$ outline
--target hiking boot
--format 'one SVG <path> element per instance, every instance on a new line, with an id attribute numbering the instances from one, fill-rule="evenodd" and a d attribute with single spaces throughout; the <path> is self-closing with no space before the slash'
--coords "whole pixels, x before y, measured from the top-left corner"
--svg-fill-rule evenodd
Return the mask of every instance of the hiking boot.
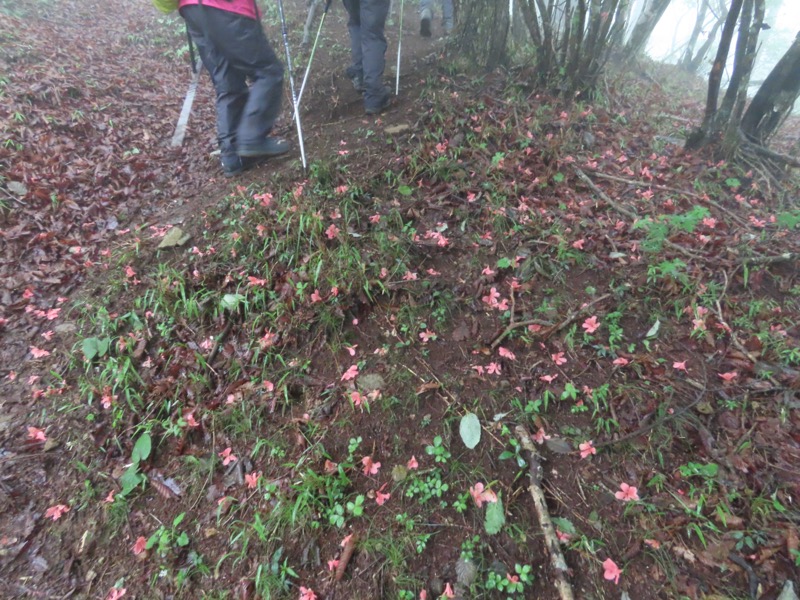
<path id="1" fill-rule="evenodd" d="M 260 142 L 252 144 L 243 144 L 239 146 L 237 153 L 239 157 L 265 157 L 281 155 L 289 151 L 290 145 L 287 140 L 269 136 Z"/>
<path id="2" fill-rule="evenodd" d="M 421 14 L 420 29 L 420 35 L 427 38 L 431 37 L 431 27 L 432 15 L 430 9 L 424 9 Z"/>
<path id="3" fill-rule="evenodd" d="M 345 73 L 348 78 L 351 82 L 354 88 L 357 92 L 362 93 L 365 91 L 363 76 L 363 72 L 360 70 L 355 70 L 358 68 L 351 66 L 346 69 Z"/>
<path id="4" fill-rule="evenodd" d="M 350 79 L 354 88 L 356 92 L 363 93 L 365 90 L 364 81 L 362 75 L 354 75 Z"/>
<path id="5" fill-rule="evenodd" d="M 368 115 L 376 115 L 382 113 L 389 105 L 391 101 L 391 91 L 388 87 L 384 86 L 382 95 L 380 100 L 376 103 L 365 104 L 365 113 Z"/>
<path id="6" fill-rule="evenodd" d="M 220 159 L 223 172 L 226 177 L 232 177 L 241 173 L 244 169 L 244 165 L 242 159 L 238 154 L 232 153 L 225 153 L 227 154 L 222 154 Z"/>

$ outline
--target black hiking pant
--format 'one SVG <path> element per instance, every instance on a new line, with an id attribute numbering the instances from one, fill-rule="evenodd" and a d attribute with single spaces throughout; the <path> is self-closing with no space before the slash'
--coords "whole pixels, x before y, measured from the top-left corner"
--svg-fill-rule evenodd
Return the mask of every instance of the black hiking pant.
<path id="1" fill-rule="evenodd" d="M 385 21 L 388 15 L 390 0 L 342 0 L 349 16 L 348 26 L 350 35 L 352 65 L 346 70 L 350 78 L 362 75 L 365 89 L 364 99 L 365 108 L 377 108 L 385 102 L 385 92 L 383 82 L 387 44 L 384 32 Z"/>
<path id="2" fill-rule="evenodd" d="M 198 5 L 187 5 L 180 10 L 205 67 L 209 72 L 216 91 L 218 142 L 223 155 L 235 154 L 238 145 L 260 145 L 271 131 L 280 112 L 283 78 L 283 66 L 270 45 L 259 22 L 241 15 L 211 7 Z M 252 82 L 251 87 L 246 83 L 249 77 Z"/>

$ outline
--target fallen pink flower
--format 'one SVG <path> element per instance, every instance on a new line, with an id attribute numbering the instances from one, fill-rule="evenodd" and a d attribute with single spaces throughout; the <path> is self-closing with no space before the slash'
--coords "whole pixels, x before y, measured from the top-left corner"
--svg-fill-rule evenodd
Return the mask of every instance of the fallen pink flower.
<path id="1" fill-rule="evenodd" d="M 237 461 L 238 459 L 233 453 L 232 455 L 232 450 L 229 446 L 222 451 L 217 454 L 223 459 L 223 466 L 226 466 L 233 462 Z"/>
<path id="2" fill-rule="evenodd" d="M 147 542 L 147 539 L 143 536 L 139 536 L 136 540 L 132 548 L 133 554 L 138 555 L 145 551 Z"/>
<path id="3" fill-rule="evenodd" d="M 640 499 L 638 495 L 637 488 L 624 482 L 620 484 L 620 491 L 615 492 L 615 497 L 619 500 L 624 502 L 637 501 Z"/>
<path id="4" fill-rule="evenodd" d="M 357 365 L 353 365 L 342 375 L 341 380 L 346 381 L 354 379 L 358 376 L 359 370 Z"/>
<path id="5" fill-rule="evenodd" d="M 257 488 L 258 482 L 263 473 L 259 472 L 252 472 L 245 475 L 245 481 L 247 485 L 248 489 L 253 489 Z"/>
<path id="6" fill-rule="evenodd" d="M 491 503 L 497 502 L 497 496 L 493 491 L 485 489 L 484 484 L 478 481 L 475 485 L 469 488 L 469 492 L 473 499 L 476 505 L 480 508 L 484 502 Z"/>
<path id="7" fill-rule="evenodd" d="M 60 519 L 63 514 L 69 512 L 70 508 L 69 506 L 63 504 L 59 504 L 48 508 L 45 513 L 45 518 L 50 518 L 54 521 Z"/>
<path id="8" fill-rule="evenodd" d="M 613 582 L 618 585 L 621 571 L 614 561 L 610 558 L 603 561 L 604 575 L 604 579 L 611 581 L 615 581 Z"/>
<path id="9" fill-rule="evenodd" d="M 361 461 L 363 466 L 363 470 L 362 470 L 365 475 L 376 475 L 379 471 L 382 463 L 374 461 L 371 456 L 364 456 Z"/>
<path id="10" fill-rule="evenodd" d="M 681 361 L 683 362 L 674 361 L 672 367 L 673 365 L 673 369 L 678 370 L 687 371 L 686 361 Z"/>
<path id="11" fill-rule="evenodd" d="M 498 348 L 498 352 L 501 357 L 506 358 L 512 361 L 516 360 L 516 357 L 514 353 L 507 349 L 501 346 Z"/>
<path id="12" fill-rule="evenodd" d="M 587 457 L 591 455 L 596 455 L 596 449 L 593 445 L 593 442 L 590 440 L 579 444 L 580 455 L 582 459 Z"/>
<path id="13" fill-rule="evenodd" d="M 410 470 L 414 470 L 418 469 L 418 463 L 415 457 L 416 456 L 412 456 L 407 463 L 407 468 Z"/>
<path id="14" fill-rule="evenodd" d="M 593 333 L 601 326 L 596 316 L 591 316 L 585 320 L 582 326 L 589 335 Z"/>
<path id="15" fill-rule="evenodd" d="M 28 438 L 35 441 L 41 441 L 43 442 L 47 440 L 47 437 L 44 431 L 38 428 L 29 426 L 27 428 L 28 434 Z"/>

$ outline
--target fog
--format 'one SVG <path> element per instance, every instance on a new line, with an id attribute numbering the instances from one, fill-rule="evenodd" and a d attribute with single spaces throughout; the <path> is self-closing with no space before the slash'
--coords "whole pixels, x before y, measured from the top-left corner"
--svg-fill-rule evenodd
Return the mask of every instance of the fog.
<path id="1" fill-rule="evenodd" d="M 768 20 L 769 29 L 762 31 L 759 37 L 759 49 L 751 79 L 751 93 L 753 93 L 787 49 L 800 29 L 800 3 L 796 0 L 784 0 L 773 22 Z M 697 1 L 693 0 L 674 0 L 660 21 L 649 42 L 646 53 L 654 59 L 674 63 L 680 59 L 695 22 Z M 698 74 L 705 77 L 708 73 L 718 45 L 719 33 Z M 729 75 L 732 64 L 732 58 L 736 37 L 732 45 L 726 74 Z M 696 47 L 706 38 L 702 36 Z"/>

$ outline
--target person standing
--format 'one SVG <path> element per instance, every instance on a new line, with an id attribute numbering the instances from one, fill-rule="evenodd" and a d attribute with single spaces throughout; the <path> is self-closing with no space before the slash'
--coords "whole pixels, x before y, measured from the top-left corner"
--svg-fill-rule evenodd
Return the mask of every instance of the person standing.
<path id="1" fill-rule="evenodd" d="M 283 82 L 283 66 L 266 38 L 254 0 L 179 0 L 179 10 L 204 65 L 211 77 L 216 92 L 217 130 L 223 171 L 228 177 L 237 174 L 261 158 L 283 154 L 289 150 L 289 142 L 270 135 L 280 111 Z M 248 87 L 248 77 L 253 83 Z"/>
<path id="2" fill-rule="evenodd" d="M 392 92 L 383 84 L 383 76 L 385 68 L 385 56 L 387 45 L 384 31 L 385 23 L 389 10 L 390 0 L 342 0 L 349 17 L 348 26 L 351 44 L 351 64 L 345 71 L 357 90 L 363 92 L 365 112 L 369 115 L 379 114 L 388 106 Z"/>
<path id="3" fill-rule="evenodd" d="M 420 35 L 424 37 L 431 37 L 431 24 L 433 16 L 433 0 L 420 0 L 419 4 L 420 24 Z M 442 12 L 442 22 L 445 35 L 449 35 L 453 29 L 454 23 L 454 15 L 453 0 L 441 0 Z"/>

